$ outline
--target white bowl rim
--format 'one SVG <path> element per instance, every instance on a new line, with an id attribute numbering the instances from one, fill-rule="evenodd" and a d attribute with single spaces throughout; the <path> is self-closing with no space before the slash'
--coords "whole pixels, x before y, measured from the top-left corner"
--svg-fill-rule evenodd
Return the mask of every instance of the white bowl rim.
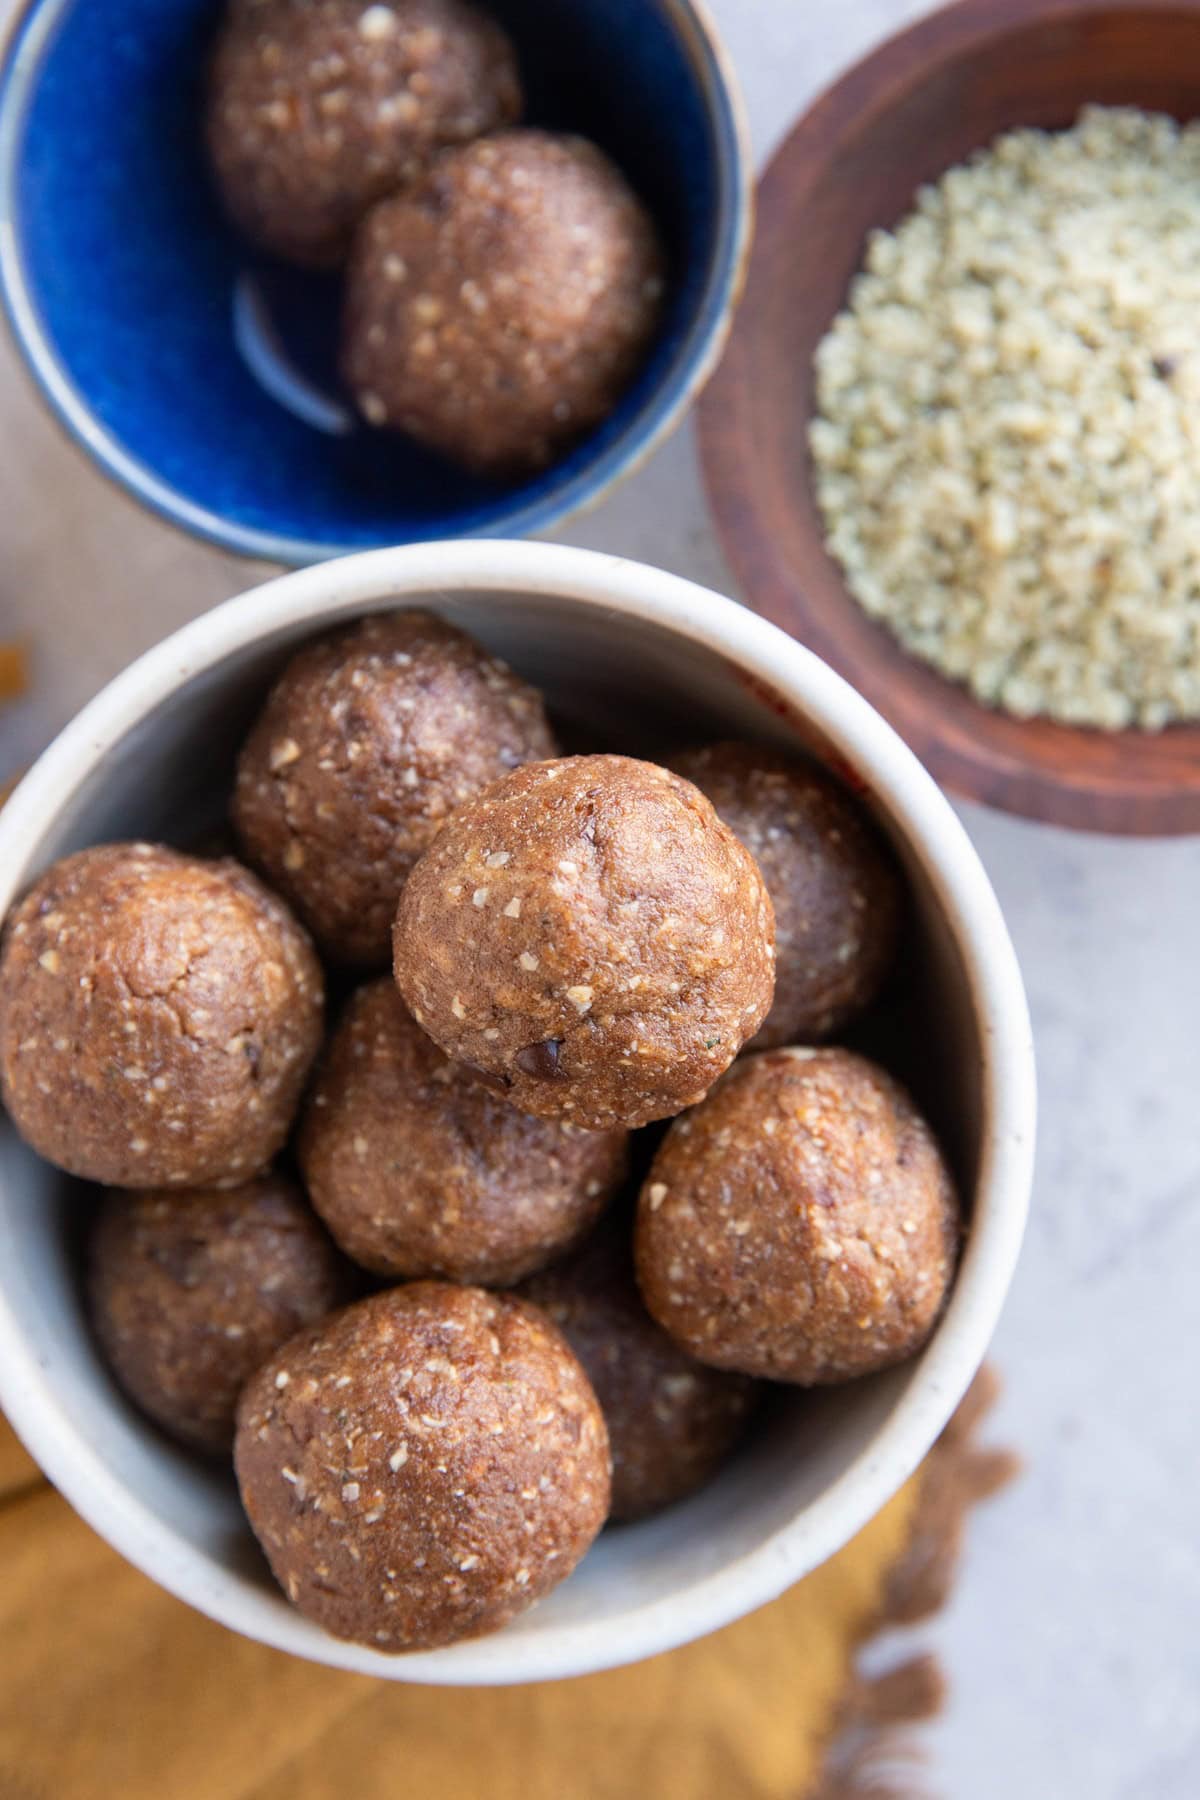
<path id="1" fill-rule="evenodd" d="M 184 1543 L 112 1475 L 71 1426 L 21 1332 L 0 1284 L 0 1406 L 48 1478 L 102 1537 L 157 1583 L 233 1630 L 333 1667 L 394 1679 L 449 1685 L 487 1685 L 546 1680 L 598 1671 L 678 1647 L 769 1602 L 845 1545 L 899 1489 L 935 1441 L 984 1358 L 1015 1268 L 1032 1185 L 1036 1092 L 1031 1026 L 1019 967 L 996 897 L 962 823 L 923 766 L 872 707 L 812 653 L 754 613 L 683 578 L 631 561 L 573 547 L 498 540 L 452 540 L 374 551 L 280 576 L 204 614 L 145 653 L 94 698 L 41 756 L 0 812 L 0 919 L 24 883 L 51 821 L 108 749 L 189 680 L 243 647 L 311 618 L 314 629 L 392 598 L 498 592 L 548 595 L 665 627 L 710 648 L 790 699 L 868 779 L 880 802 L 908 837 L 958 944 L 982 1035 L 984 1126 L 973 1226 L 950 1305 L 895 1408 L 856 1459 L 802 1514 L 753 1550 L 679 1592 L 603 1622 L 570 1624 L 527 1635 L 500 1634 L 436 1651 L 394 1657 L 327 1637 L 284 1609 L 247 1609 L 232 1578 L 215 1579 L 211 1559 Z"/>
<path id="2" fill-rule="evenodd" d="M 713 244 L 692 320 L 659 382 L 617 438 L 561 487 L 536 500 L 511 505 L 493 522 L 480 525 L 474 535 L 508 538 L 547 532 L 590 510 L 638 470 L 679 425 L 715 370 L 731 331 L 748 264 L 755 216 L 755 172 L 748 115 L 734 66 L 704 0 L 654 0 L 676 36 L 703 95 L 713 140 L 717 187 Z M 99 416 L 69 374 L 52 341 L 30 283 L 19 228 L 18 183 L 22 134 L 44 56 L 72 0 L 22 0 L 6 32 L 0 32 L 0 311 L 34 385 L 56 422 L 102 473 L 147 510 L 174 527 L 236 555 L 293 566 L 345 556 L 353 547 L 292 536 L 235 520 L 193 500 L 128 449 Z"/>

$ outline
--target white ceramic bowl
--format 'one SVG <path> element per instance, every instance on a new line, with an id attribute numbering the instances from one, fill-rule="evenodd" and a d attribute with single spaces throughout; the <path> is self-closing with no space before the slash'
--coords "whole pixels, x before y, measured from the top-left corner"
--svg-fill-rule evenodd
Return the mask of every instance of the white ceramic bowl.
<path id="1" fill-rule="evenodd" d="M 927 1350 L 908 1366 L 840 1390 L 786 1396 L 761 1436 L 705 1491 L 656 1519 L 607 1533 L 565 1586 L 499 1635 L 430 1653 L 391 1657 L 329 1638 L 291 1609 L 270 1580 L 242 1519 L 232 1482 L 175 1450 L 122 1401 L 97 1357 L 81 1309 L 77 1276 L 78 1227 L 89 1198 L 0 1129 L 0 1404 L 52 1482 L 113 1547 L 177 1596 L 245 1635 L 329 1665 L 402 1680 L 454 1684 L 512 1683 L 575 1675 L 648 1656 L 697 1637 L 770 1600 L 845 1544 L 904 1482 L 943 1427 L 985 1354 L 1014 1268 L 1027 1209 L 1033 1153 L 1035 1085 L 1029 1022 L 1017 963 L 993 892 L 965 832 L 940 792 L 893 731 L 839 678 L 803 648 L 734 603 L 654 569 L 554 545 L 453 542 L 378 552 L 284 576 L 207 614 L 144 656 L 95 699 L 47 751 L 0 815 L 0 914 L 47 862 L 82 845 L 128 835 L 181 837 L 218 802 L 241 731 L 267 680 L 291 647 L 319 628 L 381 606 L 430 605 L 472 631 L 548 692 L 555 707 L 632 750 L 712 734 L 751 735 L 812 750 L 861 783 L 909 872 L 917 918 L 904 970 L 913 1008 L 898 1039 L 915 1052 L 907 1067 L 952 1153 L 970 1210 L 971 1228 L 952 1301 Z"/>

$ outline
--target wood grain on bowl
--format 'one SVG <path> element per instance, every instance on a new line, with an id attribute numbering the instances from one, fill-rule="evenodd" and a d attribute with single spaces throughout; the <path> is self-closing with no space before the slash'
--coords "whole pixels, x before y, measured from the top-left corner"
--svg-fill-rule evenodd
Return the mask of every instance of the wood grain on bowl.
<path id="1" fill-rule="evenodd" d="M 826 549 L 806 441 L 814 400 L 813 353 L 845 298 L 871 228 L 891 226 L 909 209 L 918 188 L 1013 126 L 1067 127 L 1086 103 L 1134 105 L 1188 119 L 1200 114 L 1200 0 L 961 0 L 882 45 L 817 100 L 776 154 L 761 184 L 757 241 L 744 300 L 722 368 L 700 406 L 700 440 L 706 483 L 720 537 L 746 602 L 826 659 L 880 709 L 943 783 L 968 798 L 1045 822 L 1108 832 L 1152 835 L 1200 831 L 1200 726 L 1106 733 L 995 712 L 909 653 L 858 606 Z"/>

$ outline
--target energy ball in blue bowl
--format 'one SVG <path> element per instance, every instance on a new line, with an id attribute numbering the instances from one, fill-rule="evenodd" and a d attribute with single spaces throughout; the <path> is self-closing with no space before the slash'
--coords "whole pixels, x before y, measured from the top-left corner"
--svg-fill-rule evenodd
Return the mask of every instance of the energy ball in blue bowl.
<path id="1" fill-rule="evenodd" d="M 371 204 L 417 176 L 434 152 L 516 121 L 523 103 L 514 45 L 497 22 L 464 0 L 248 0 L 232 0 L 213 57 L 207 112 L 208 147 L 226 206 L 236 224 L 265 249 L 301 264 L 327 268 L 343 260 L 356 225 Z"/>
<path id="2" fill-rule="evenodd" d="M 721 48 L 689 0 L 494 0 L 484 10 L 514 47 L 528 127 L 590 139 L 611 162 L 651 218 L 663 247 L 665 284 L 655 324 L 606 418 L 584 424 L 548 465 L 476 473 L 402 431 L 380 430 L 363 416 L 338 366 L 344 284 L 337 271 L 304 269 L 265 250 L 233 222 L 212 169 L 206 125 L 214 53 L 227 16 L 217 0 L 28 0 L 0 66 L 0 294 L 18 343 L 56 416 L 104 470 L 166 519 L 228 549 L 279 562 L 302 563 L 363 549 L 458 536 L 518 537 L 546 530 L 600 497 L 674 426 L 715 365 L 738 293 L 750 226 L 751 162 Z M 349 134 L 353 97 L 330 116 L 325 131 Z M 365 0 L 354 29 L 383 30 L 372 0 Z M 325 18 L 330 0 L 303 10 Z M 282 0 L 261 0 L 265 18 Z"/>
<path id="3" fill-rule="evenodd" d="M 544 469 L 565 446 L 612 413 L 654 334 L 664 288 L 664 262 L 653 221 L 617 168 L 589 141 L 525 129 L 508 131 L 442 154 L 421 182 L 371 211 L 356 241 L 348 278 L 343 367 L 359 407 L 370 423 L 398 428 L 482 474 Z"/>

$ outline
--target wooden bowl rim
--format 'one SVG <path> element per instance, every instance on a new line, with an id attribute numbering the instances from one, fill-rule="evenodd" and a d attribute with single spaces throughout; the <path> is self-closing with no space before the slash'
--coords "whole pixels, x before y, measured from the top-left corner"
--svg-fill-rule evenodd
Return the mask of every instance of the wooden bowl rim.
<path id="1" fill-rule="evenodd" d="M 842 140 L 848 120 L 876 114 L 938 66 L 1015 32 L 1117 14 L 1200 17 L 1200 0 L 955 0 L 881 41 L 818 93 L 774 152 L 759 181 L 757 234 L 744 297 L 722 365 L 697 408 L 697 437 L 708 504 L 722 548 L 746 603 L 804 641 L 854 685 L 861 683 L 867 660 L 844 641 L 844 633 L 810 611 L 804 570 L 785 560 L 760 502 L 765 450 L 749 419 L 754 349 L 763 332 L 755 292 L 778 244 Z M 1118 835 L 1167 836 L 1200 833 L 1200 722 L 1170 725 L 1159 732 L 1067 726 L 1043 719 L 1024 722 L 974 699 L 966 689 L 904 650 L 885 627 L 868 621 L 871 634 L 886 638 L 895 655 L 887 686 L 864 682 L 863 691 L 947 788 L 964 798 L 1045 823 Z M 969 709 L 972 735 L 948 740 L 938 706 Z M 848 618 L 860 629 L 865 616 L 837 573 Z M 1012 741 L 1022 736 L 1043 748 L 1036 761 Z M 914 689 L 927 690 L 916 706 L 922 729 L 915 732 L 910 714 Z M 1116 767 L 1092 767 L 1101 746 Z"/>

